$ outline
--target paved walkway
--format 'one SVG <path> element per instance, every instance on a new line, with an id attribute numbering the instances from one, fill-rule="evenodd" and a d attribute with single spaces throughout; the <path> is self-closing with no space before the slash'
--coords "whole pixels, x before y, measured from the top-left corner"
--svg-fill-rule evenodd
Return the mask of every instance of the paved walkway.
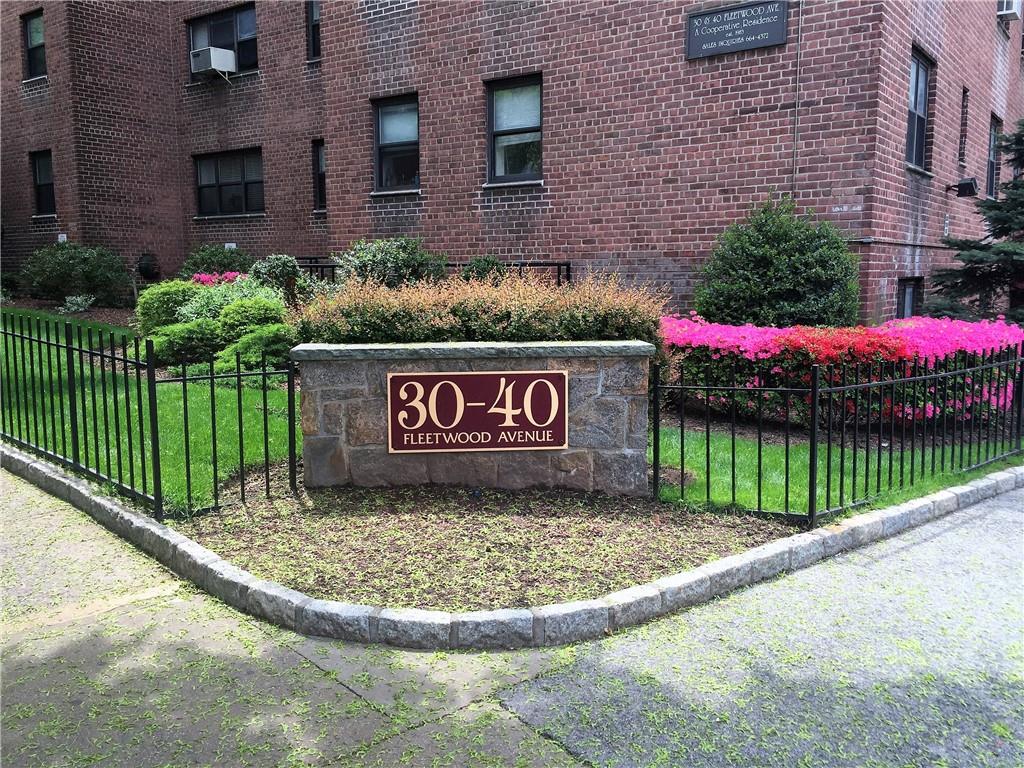
<path id="1" fill-rule="evenodd" d="M 4 638 L 2 762 L 4 766 L 276 766 L 280 765 L 401 766 L 957 766 L 1017 766 L 1024 763 L 1024 555 L 1024 491 L 1015 492 L 894 539 L 600 642 L 563 649 L 482 654 L 418 653 L 309 639 L 249 619 L 178 580 L 77 511 L 0 471 L 0 508 Z"/>

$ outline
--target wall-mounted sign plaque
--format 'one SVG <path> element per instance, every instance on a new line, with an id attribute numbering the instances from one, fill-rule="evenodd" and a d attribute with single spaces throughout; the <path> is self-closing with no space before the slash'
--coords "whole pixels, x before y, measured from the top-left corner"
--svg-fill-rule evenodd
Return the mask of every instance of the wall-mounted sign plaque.
<path id="1" fill-rule="evenodd" d="M 568 371 L 507 371 L 488 372 L 387 373 L 388 452 L 395 453 L 560 449 L 568 446 Z"/>
<path id="2" fill-rule="evenodd" d="M 686 59 L 693 59 L 784 44 L 787 38 L 788 3 L 784 0 L 775 0 L 768 2 L 756 2 L 719 8 L 692 14 L 687 17 L 687 34 Z"/>

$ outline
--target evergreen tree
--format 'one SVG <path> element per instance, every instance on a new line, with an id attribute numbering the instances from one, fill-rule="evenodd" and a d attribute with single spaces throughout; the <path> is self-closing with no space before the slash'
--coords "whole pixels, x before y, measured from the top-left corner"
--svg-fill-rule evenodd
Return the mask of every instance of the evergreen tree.
<path id="1" fill-rule="evenodd" d="M 937 271 L 933 276 L 935 291 L 928 303 L 928 315 L 970 318 L 990 317 L 1002 313 L 1011 321 L 1024 324 L 1024 120 L 1020 120 L 1013 134 L 1000 136 L 998 145 L 1002 157 L 1007 159 L 1014 171 L 1012 180 L 1000 185 L 998 198 L 978 200 L 977 207 L 986 221 L 989 235 L 981 240 L 945 238 L 944 243 L 959 251 L 955 258 L 959 265 Z"/>

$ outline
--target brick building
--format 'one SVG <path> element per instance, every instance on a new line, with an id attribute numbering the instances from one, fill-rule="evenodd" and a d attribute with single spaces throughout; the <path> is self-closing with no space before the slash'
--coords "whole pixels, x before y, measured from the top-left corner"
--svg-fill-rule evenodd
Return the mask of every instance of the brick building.
<path id="1" fill-rule="evenodd" d="M 958 197 L 953 184 L 973 176 L 983 196 L 997 180 L 999 162 L 990 156 L 990 133 L 1024 117 L 1023 30 L 1012 0 L 735 2 L 540 2 L 365 0 L 361 2 L 149 2 L 9 0 L 2 5 L 2 245 L 5 270 L 57 236 L 114 247 L 130 263 L 151 252 L 169 275 L 196 243 L 229 241 L 258 254 L 324 255 L 359 238 L 411 233 L 457 260 L 484 253 L 506 257 L 562 260 L 670 285 L 682 305 L 691 291 L 694 272 L 723 228 L 769 194 L 791 193 L 804 209 L 839 223 L 862 258 L 864 318 L 877 321 L 912 308 L 935 265 L 950 258 L 940 237 L 981 234 L 973 197 Z M 210 47 L 231 51 L 237 73 L 191 75 L 191 51 Z M 745 44 L 729 30 L 747 22 L 756 31 Z"/>

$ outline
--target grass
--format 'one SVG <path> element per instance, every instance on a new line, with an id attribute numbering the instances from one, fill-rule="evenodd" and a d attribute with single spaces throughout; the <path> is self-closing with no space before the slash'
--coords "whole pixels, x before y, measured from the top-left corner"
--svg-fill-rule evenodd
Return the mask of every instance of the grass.
<path id="1" fill-rule="evenodd" d="M 385 489 L 338 489 L 226 507 L 216 512 L 173 521 L 175 528 L 259 577 L 274 580 L 315 597 L 396 607 L 417 607 L 459 611 L 533 605 L 591 598 L 703 564 L 795 532 L 780 521 L 749 516 L 694 513 L 678 506 L 574 492 L 513 492 L 442 487 L 412 487 Z"/>
<path id="2" fill-rule="evenodd" d="M 735 462 L 731 434 L 712 430 L 709 443 L 703 430 L 685 430 L 685 471 L 693 478 L 682 490 L 679 483 L 680 436 L 678 427 L 661 428 L 661 463 L 668 482 L 662 483 L 661 500 L 716 507 L 729 507 L 806 515 L 809 504 L 809 469 L 810 445 L 805 438 L 793 437 L 789 450 L 787 487 L 787 452 L 785 446 L 766 441 L 761 444 L 761 493 L 758 497 L 758 440 L 738 435 L 735 440 Z M 920 434 L 917 450 L 911 450 L 909 433 L 904 451 L 896 444 L 892 452 L 883 444 L 880 476 L 876 435 L 870 447 L 855 451 L 849 447 L 842 454 L 834 443 L 830 457 L 824 440 L 818 445 L 816 506 L 819 511 L 840 506 L 839 479 L 843 480 L 843 502 L 865 502 L 864 506 L 882 506 L 927 494 L 1007 466 L 1020 465 L 1020 455 L 970 470 L 965 468 L 1002 452 L 998 440 L 989 440 L 963 447 L 963 463 L 960 444 L 937 445 L 934 452 L 935 472 L 931 472 L 933 453 L 930 438 L 922 448 Z M 942 471 L 944 451 L 946 471 Z M 827 481 L 830 466 L 832 482 Z M 950 469 L 965 466 L 964 471 Z"/>
<path id="3" fill-rule="evenodd" d="M 152 494 L 153 468 L 150 447 L 149 401 L 144 370 L 137 371 L 130 363 L 127 376 L 120 361 L 116 373 L 99 365 L 99 357 L 75 356 L 69 368 L 64 349 L 19 341 L 5 337 L 6 344 L 0 350 L 0 381 L 6 394 L 1 408 L 3 432 L 70 459 L 72 428 L 71 407 L 67 393 L 69 370 L 74 373 L 81 464 L 108 479 Z M 222 482 L 245 465 L 249 471 L 262 471 L 264 460 L 263 422 L 266 413 L 268 438 L 266 460 L 273 464 L 287 459 L 288 423 L 287 392 L 274 386 L 268 388 L 264 409 L 262 388 L 214 386 L 211 412 L 211 388 L 208 382 L 192 383 L 158 382 L 156 399 L 161 475 L 165 507 L 169 512 L 206 507 L 215 503 L 214 437 L 216 441 L 217 479 Z M 109 352 L 111 325 L 73 322 L 87 340 L 88 329 L 93 329 L 93 350 L 103 343 Z M 25 334 L 39 340 L 63 340 L 63 333 L 35 321 Z M 241 412 L 241 430 L 245 462 L 239 460 L 239 404 Z M 32 318 L 65 320 L 59 316 L 33 311 Z M 5 328 L 16 314 L 4 310 Z M 186 457 L 185 414 L 188 418 L 188 453 Z M 301 442 L 301 432 L 296 430 L 296 440 Z"/>

